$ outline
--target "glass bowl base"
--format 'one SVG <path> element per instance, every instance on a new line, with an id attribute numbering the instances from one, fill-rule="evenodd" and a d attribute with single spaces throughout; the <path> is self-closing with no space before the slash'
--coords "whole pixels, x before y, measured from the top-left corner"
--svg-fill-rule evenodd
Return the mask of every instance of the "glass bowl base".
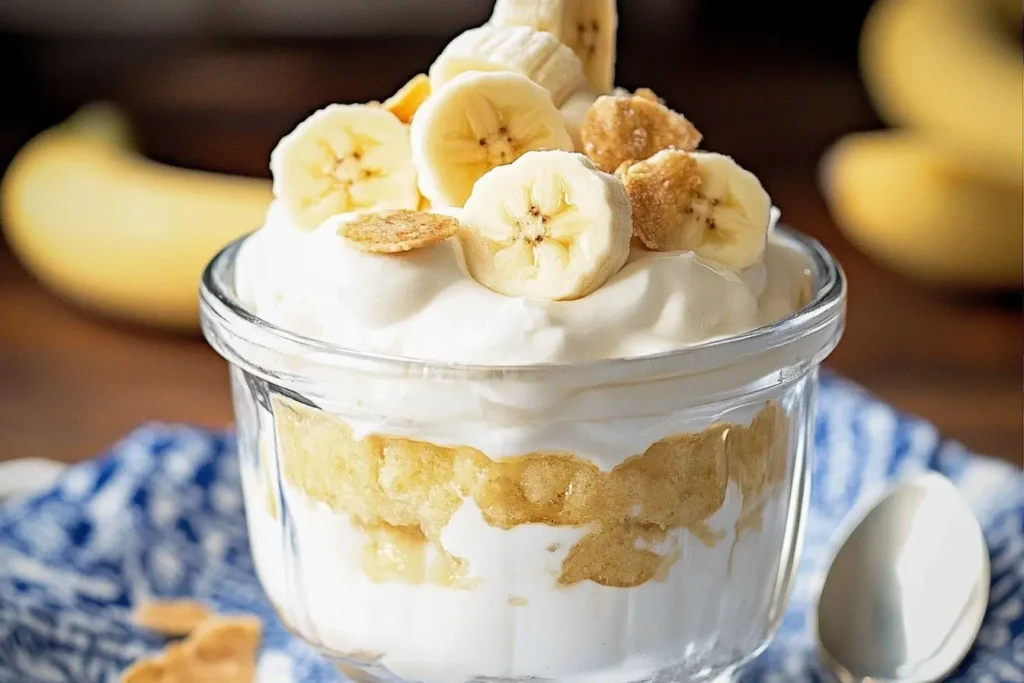
<path id="1" fill-rule="evenodd" d="M 684 662 L 661 670 L 650 676 L 638 679 L 621 679 L 611 674 L 607 676 L 586 676 L 586 683 L 732 683 L 737 680 L 741 666 L 737 665 L 721 669 L 695 671 Z M 407 680 L 396 676 L 380 665 L 363 662 L 354 662 L 348 658 L 328 657 L 338 670 L 348 679 L 356 683 L 423 683 L 419 681 Z M 563 680 L 524 676 L 520 677 L 481 677 L 470 678 L 464 683 L 582 683 L 582 679 L 578 677 Z"/>

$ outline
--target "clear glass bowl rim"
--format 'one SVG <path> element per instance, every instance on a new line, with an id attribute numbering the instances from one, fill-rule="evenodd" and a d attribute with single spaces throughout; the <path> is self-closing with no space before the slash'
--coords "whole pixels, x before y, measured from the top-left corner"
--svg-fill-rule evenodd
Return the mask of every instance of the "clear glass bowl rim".
<path id="1" fill-rule="evenodd" d="M 246 365 L 246 359 L 223 345 L 224 333 L 261 346 L 281 354 L 303 356 L 307 361 L 380 375 L 440 380 L 483 381 L 487 380 L 582 383 L 628 381 L 699 373 L 772 351 L 801 340 L 830 326 L 835 327 L 835 334 L 823 335 L 821 347 L 810 362 L 819 362 L 836 344 L 844 324 L 847 280 L 839 264 L 817 240 L 779 224 L 773 231 L 772 239 L 800 253 L 807 259 L 813 280 L 813 290 L 809 301 L 802 308 L 772 323 L 734 336 L 719 338 L 671 351 L 635 357 L 505 366 L 451 363 L 364 352 L 313 339 L 281 328 L 249 312 L 236 297 L 233 282 L 224 283 L 217 271 L 233 263 L 241 245 L 250 234 L 241 236 L 221 249 L 204 269 L 200 285 L 200 318 L 204 332 L 218 350 L 232 363 Z"/>

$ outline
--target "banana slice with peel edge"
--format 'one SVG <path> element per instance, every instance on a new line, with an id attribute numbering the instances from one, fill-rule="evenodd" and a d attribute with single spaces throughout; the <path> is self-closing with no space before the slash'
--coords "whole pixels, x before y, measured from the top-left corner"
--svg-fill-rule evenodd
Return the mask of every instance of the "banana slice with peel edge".
<path id="1" fill-rule="evenodd" d="M 617 18 L 615 0 L 497 0 L 489 23 L 501 26 L 529 26 L 552 34 L 572 49 L 582 62 L 586 76 L 592 88 L 601 93 L 610 91 L 614 82 Z"/>
<path id="2" fill-rule="evenodd" d="M 411 125 L 411 142 L 414 162 L 419 175 L 420 190 L 433 207 L 460 206 L 468 199 L 477 180 L 493 167 L 513 162 L 527 151 L 546 149 L 573 150 L 573 142 L 567 130 L 564 118 L 554 106 L 547 91 L 524 76 L 511 72 L 468 72 L 457 76 L 433 94 L 418 111 Z"/>
<path id="3" fill-rule="evenodd" d="M 572 93 L 585 85 L 587 81 L 579 58 L 553 35 L 527 26 L 505 26 L 485 25 L 466 31 L 451 41 L 429 68 L 430 86 L 436 91 L 456 76 L 467 71 L 510 71 L 527 77 L 549 92 L 556 107 L 561 105 Z"/>
<path id="4" fill-rule="evenodd" d="M 634 232 L 647 248 L 657 251 L 691 251 L 703 259 L 729 268 L 742 269 L 757 263 L 765 250 L 769 225 L 772 219 L 771 199 L 756 177 L 729 157 L 718 153 L 663 150 L 645 161 L 622 164 L 616 174 L 621 178 L 634 209 Z"/>
<path id="5" fill-rule="evenodd" d="M 504 295 L 563 300 L 581 298 L 597 289 L 624 265 L 629 255 L 632 231 L 630 203 L 620 180 L 597 169 L 583 154 L 561 151 L 539 151 L 526 153 L 514 163 L 494 169 L 479 179 L 460 215 L 462 225 L 458 236 L 464 263 L 469 275 L 485 286 Z"/>
<path id="6" fill-rule="evenodd" d="M 394 114 L 378 106 L 333 104 L 313 114 L 282 139 L 270 156 L 274 194 L 286 207 L 293 220 L 302 228 L 311 230 L 333 215 L 361 210 L 394 209 L 415 209 L 420 203 L 407 128 Z"/>

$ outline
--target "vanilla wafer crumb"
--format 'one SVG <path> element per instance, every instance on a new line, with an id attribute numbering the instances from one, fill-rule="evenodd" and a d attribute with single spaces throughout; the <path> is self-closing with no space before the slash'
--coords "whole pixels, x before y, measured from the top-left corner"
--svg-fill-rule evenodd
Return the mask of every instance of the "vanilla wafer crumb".
<path id="1" fill-rule="evenodd" d="M 697 161 L 684 151 L 670 149 L 661 151 L 645 161 L 625 162 L 616 169 L 616 174 L 623 183 L 632 208 L 633 235 L 639 239 L 646 248 L 655 251 L 669 251 L 692 248 L 698 240 L 698 236 L 684 234 L 684 227 L 694 222 L 687 220 L 701 183 Z"/>
<path id="2" fill-rule="evenodd" d="M 381 106 L 392 113 L 401 121 L 406 124 L 411 123 L 414 114 L 431 93 L 431 88 L 429 78 L 426 74 L 421 73 L 416 75 L 407 82 L 393 95 L 383 102 Z"/>
<path id="3" fill-rule="evenodd" d="M 607 95 L 598 98 L 586 113 L 580 131 L 580 136 L 586 155 L 603 171 L 612 173 L 625 161 L 641 161 L 649 158 L 661 150 L 671 148 L 689 151 L 696 149 L 703 136 L 685 117 L 645 95 Z"/>
<path id="4" fill-rule="evenodd" d="M 409 210 L 393 210 L 361 214 L 339 225 L 337 233 L 361 251 L 384 254 L 405 252 L 439 243 L 453 236 L 458 231 L 459 223 L 453 216 Z"/>
<path id="5" fill-rule="evenodd" d="M 137 661 L 124 671 L 120 683 L 254 683 L 256 660 L 262 633 L 262 625 L 259 619 L 250 615 L 212 615 L 195 625 L 185 640 L 168 645 L 163 651 Z"/>
<path id="6" fill-rule="evenodd" d="M 202 602 L 189 599 L 178 599 L 176 600 L 153 600 L 144 602 L 136 608 L 133 616 L 134 620 L 138 625 L 164 635 L 174 637 L 186 636 L 199 624 L 211 616 L 211 610 Z"/>

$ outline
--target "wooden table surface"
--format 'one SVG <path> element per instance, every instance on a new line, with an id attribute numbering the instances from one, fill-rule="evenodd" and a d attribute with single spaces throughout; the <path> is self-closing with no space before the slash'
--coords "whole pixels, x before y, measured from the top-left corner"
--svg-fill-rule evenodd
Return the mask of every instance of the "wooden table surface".
<path id="1" fill-rule="evenodd" d="M 846 336 L 825 365 L 859 382 L 895 406 L 933 421 L 945 435 L 962 441 L 969 447 L 1019 464 L 1022 457 L 1022 346 L 1020 296 L 968 298 L 928 291 L 880 268 L 849 245 L 833 224 L 816 187 L 815 168 L 820 154 L 839 133 L 878 125 L 851 65 L 789 56 L 777 51 L 705 52 L 638 44 L 623 46 L 618 79 L 625 86 L 650 85 L 700 126 L 708 148 L 729 152 L 758 173 L 789 224 L 816 237 L 838 257 L 850 280 Z M 214 428 L 230 424 L 231 412 L 225 363 L 200 340 L 129 328 L 84 314 L 41 288 L 0 243 L 0 459 L 36 456 L 74 462 L 100 452 L 134 427 L 146 421 L 183 421 Z M 396 54 L 386 41 L 361 41 L 340 46 L 209 49 L 175 48 L 149 50 L 145 58 L 117 59 L 105 78 L 81 78 L 76 55 L 93 54 L 81 45 L 42 50 L 52 83 L 61 83 L 62 106 L 97 96 L 111 97 L 126 106 L 139 122 L 146 151 L 157 158 L 182 164 L 265 176 L 267 156 L 275 140 L 307 112 L 328 101 L 382 99 L 418 67 L 428 64 L 444 40 L 418 39 Z M 49 121 L 26 119 L 0 125 L 0 143 L 20 140 Z"/>

